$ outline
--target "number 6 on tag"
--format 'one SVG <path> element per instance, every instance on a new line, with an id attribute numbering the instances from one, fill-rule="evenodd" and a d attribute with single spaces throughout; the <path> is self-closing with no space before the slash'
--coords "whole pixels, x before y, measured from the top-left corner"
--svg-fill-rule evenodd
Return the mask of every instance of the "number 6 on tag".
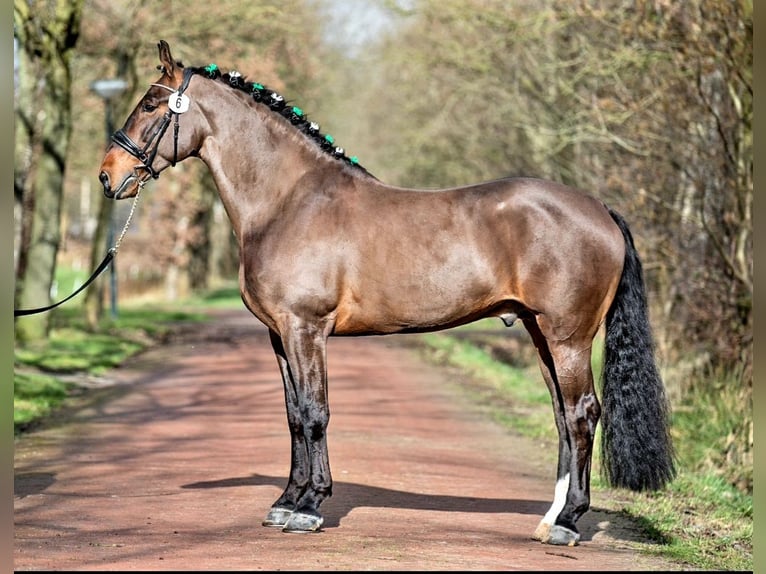
<path id="1" fill-rule="evenodd" d="M 168 102 L 169 107 L 172 112 L 179 114 L 186 112 L 189 108 L 190 104 L 190 100 L 185 94 L 181 94 L 177 92 L 173 92 L 169 97 Z"/>

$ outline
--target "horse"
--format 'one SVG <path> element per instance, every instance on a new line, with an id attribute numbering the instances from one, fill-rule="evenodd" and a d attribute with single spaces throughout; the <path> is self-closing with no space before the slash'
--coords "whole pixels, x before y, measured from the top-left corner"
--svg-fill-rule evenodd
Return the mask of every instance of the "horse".
<path id="1" fill-rule="evenodd" d="M 161 77 L 150 86 L 108 146 L 98 175 L 106 198 L 123 199 L 136 196 L 147 182 L 186 158 L 199 157 L 209 168 L 239 244 L 239 288 L 245 307 L 267 327 L 284 386 L 287 421 L 291 439 L 291 466 L 285 490 L 269 509 L 262 524 L 289 532 L 319 531 L 324 520 L 319 507 L 333 492 L 326 436 L 329 418 L 326 346 L 329 337 L 439 331 L 493 316 L 509 326 L 521 320 L 535 345 L 539 367 L 550 394 L 558 436 L 558 464 L 552 504 L 532 535 L 547 544 L 576 546 L 581 538 L 576 523 L 590 507 L 591 459 L 597 422 L 602 421 L 601 459 L 609 485 L 638 491 L 663 489 L 675 476 L 675 458 L 669 431 L 669 407 L 655 358 L 641 262 L 625 219 L 599 199 L 572 187 L 538 178 L 505 178 L 447 189 L 413 189 L 383 184 L 279 93 L 232 71 L 224 74 L 216 64 L 189 68 L 174 59 L 167 41 L 158 42 Z M 602 401 L 596 396 L 590 350 L 602 324 L 605 332 Z"/>

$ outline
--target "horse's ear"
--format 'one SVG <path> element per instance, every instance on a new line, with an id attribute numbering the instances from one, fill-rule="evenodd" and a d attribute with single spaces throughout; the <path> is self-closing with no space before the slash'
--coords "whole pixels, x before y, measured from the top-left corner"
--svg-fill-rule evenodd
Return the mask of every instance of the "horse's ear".
<path id="1" fill-rule="evenodd" d="M 176 64 L 172 56 L 168 43 L 161 39 L 158 46 L 161 65 L 159 68 L 164 74 L 170 78 L 174 75 Z"/>

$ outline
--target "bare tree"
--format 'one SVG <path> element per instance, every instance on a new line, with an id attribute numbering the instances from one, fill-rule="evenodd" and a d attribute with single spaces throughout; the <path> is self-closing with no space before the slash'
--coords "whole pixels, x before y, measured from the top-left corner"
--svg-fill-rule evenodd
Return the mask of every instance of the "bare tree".
<path id="1" fill-rule="evenodd" d="M 14 5 L 14 30 L 20 46 L 19 91 L 15 100 L 16 125 L 19 136 L 16 154 L 15 195 L 23 206 L 17 269 L 16 306 L 22 308 L 40 307 L 49 303 L 60 239 L 60 223 L 64 176 L 72 124 L 70 98 L 71 81 L 70 60 L 79 36 L 83 0 L 36 1 L 15 0 Z M 26 343 L 46 338 L 50 324 L 47 313 L 20 318 L 16 324 L 16 341 Z"/>

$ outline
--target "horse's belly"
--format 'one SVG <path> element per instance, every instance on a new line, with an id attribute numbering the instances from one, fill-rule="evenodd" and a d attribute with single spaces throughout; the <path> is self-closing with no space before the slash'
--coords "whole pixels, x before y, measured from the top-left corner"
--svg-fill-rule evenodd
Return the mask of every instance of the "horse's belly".
<path id="1" fill-rule="evenodd" d="M 466 273 L 464 268 L 462 273 L 434 273 L 395 278 L 395 280 L 366 284 L 345 294 L 337 308 L 335 334 L 383 334 L 407 331 L 420 331 L 435 330 L 467 322 L 479 318 L 507 297 L 506 288 L 493 277 L 479 274 Z"/>

